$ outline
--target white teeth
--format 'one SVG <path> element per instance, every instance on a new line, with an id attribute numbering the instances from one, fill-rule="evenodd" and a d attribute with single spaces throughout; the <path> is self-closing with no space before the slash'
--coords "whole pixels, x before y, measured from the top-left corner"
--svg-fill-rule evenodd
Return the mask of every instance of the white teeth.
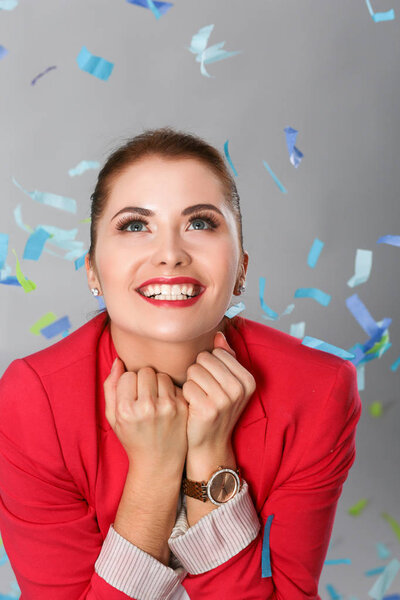
<path id="1" fill-rule="evenodd" d="M 145 287 L 140 290 L 142 294 L 148 297 L 156 295 L 157 296 L 161 295 L 166 296 L 176 297 L 182 294 L 191 296 L 195 295 L 194 292 L 195 286 L 192 284 L 175 285 L 170 285 L 164 284 L 160 285 L 149 285 Z"/>

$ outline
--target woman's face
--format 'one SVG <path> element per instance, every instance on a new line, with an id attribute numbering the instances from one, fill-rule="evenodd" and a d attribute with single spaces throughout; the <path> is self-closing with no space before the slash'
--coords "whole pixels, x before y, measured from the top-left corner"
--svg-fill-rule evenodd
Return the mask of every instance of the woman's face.
<path id="1" fill-rule="evenodd" d="M 247 266 L 247 253 L 245 270 L 241 269 L 240 250 L 236 223 L 233 212 L 225 205 L 221 182 L 208 167 L 194 159 L 165 159 L 155 156 L 144 159 L 126 169 L 113 183 L 106 208 L 98 223 L 97 239 L 95 251 L 95 273 L 86 262 L 89 286 L 100 288 L 113 326 L 131 334 L 171 342 L 185 341 L 196 338 L 218 326 L 228 308 L 235 285 L 240 275 L 244 276 Z M 136 290 L 153 277 L 195 277 L 206 289 L 193 305 L 180 307 L 171 302 L 167 306 L 149 302 Z M 141 207 L 155 214 L 144 216 L 128 207 Z M 210 208 L 200 208 L 193 212 L 192 206 L 209 203 Z M 210 217 L 215 221 L 215 228 L 206 220 Z"/>

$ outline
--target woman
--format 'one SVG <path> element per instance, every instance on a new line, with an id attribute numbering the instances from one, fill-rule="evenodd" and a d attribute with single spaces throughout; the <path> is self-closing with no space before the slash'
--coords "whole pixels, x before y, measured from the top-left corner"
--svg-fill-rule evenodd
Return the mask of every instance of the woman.
<path id="1" fill-rule="evenodd" d="M 239 196 L 220 153 L 198 137 L 165 128 L 141 133 L 112 154 L 100 172 L 91 206 L 91 244 L 86 260 L 87 280 L 93 295 L 104 295 L 106 310 L 54 345 L 11 363 L 0 381 L 0 532 L 24 599 L 155 599 L 319 600 L 318 583 L 327 551 L 342 486 L 355 459 L 355 434 L 361 411 L 354 365 L 343 359 L 302 345 L 300 340 L 265 325 L 240 317 L 225 317 L 232 295 L 239 295 L 244 288 L 249 256 L 243 249 Z M 262 557 L 263 536 L 269 536 L 269 561 Z"/>

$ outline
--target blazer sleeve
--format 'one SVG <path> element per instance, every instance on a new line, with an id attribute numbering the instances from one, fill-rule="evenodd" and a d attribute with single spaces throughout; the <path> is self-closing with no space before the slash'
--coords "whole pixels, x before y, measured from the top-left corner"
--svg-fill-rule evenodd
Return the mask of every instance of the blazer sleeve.
<path id="1" fill-rule="evenodd" d="M 270 517 L 269 544 L 270 566 L 274 588 L 273 600 L 321 600 L 318 591 L 318 584 L 327 552 L 338 502 L 342 492 L 342 488 L 356 455 L 356 426 L 361 416 L 362 406 L 357 387 L 357 370 L 351 362 L 345 361 L 338 370 L 336 380 L 323 406 L 307 445 L 297 466 L 287 480 L 271 493 L 261 510 L 264 533 L 268 517 Z"/>
<path id="2" fill-rule="evenodd" d="M 99 529 L 94 508 L 82 497 L 65 464 L 49 400 L 39 377 L 24 359 L 16 359 L 9 366 L 0 381 L 0 529 L 5 550 L 20 588 L 22 600 L 123 600 L 127 598 L 146 600 L 156 597 L 171 598 L 177 593 L 186 574 L 183 568 L 173 570 L 120 536 L 111 526 L 104 541 Z"/>

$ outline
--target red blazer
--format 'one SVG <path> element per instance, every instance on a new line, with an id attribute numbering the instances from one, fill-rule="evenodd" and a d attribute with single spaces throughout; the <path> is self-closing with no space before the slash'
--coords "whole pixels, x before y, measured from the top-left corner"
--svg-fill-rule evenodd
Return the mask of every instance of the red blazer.
<path id="1" fill-rule="evenodd" d="M 11 363 L 0 381 L 0 527 L 6 552 L 22 592 L 21 600 L 122 600 L 130 597 L 109 584 L 93 570 L 110 525 L 114 520 L 125 482 L 128 466 L 127 454 L 106 419 L 103 383 L 117 354 L 107 324 L 107 314 L 103 312 L 55 344 Z M 199 575 L 188 574 L 182 583 L 191 600 L 319 600 L 318 583 L 327 551 L 342 486 L 354 461 L 356 426 L 361 416 L 361 402 L 357 389 L 356 369 L 352 363 L 325 352 L 304 346 L 299 339 L 260 323 L 238 316 L 230 321 L 226 336 L 239 361 L 256 379 L 257 387 L 236 425 L 232 437 L 234 452 L 262 524 L 258 537 L 237 555 L 218 567 Z M 261 577 L 261 553 L 265 522 L 273 514 L 269 537 L 272 577 Z"/>

